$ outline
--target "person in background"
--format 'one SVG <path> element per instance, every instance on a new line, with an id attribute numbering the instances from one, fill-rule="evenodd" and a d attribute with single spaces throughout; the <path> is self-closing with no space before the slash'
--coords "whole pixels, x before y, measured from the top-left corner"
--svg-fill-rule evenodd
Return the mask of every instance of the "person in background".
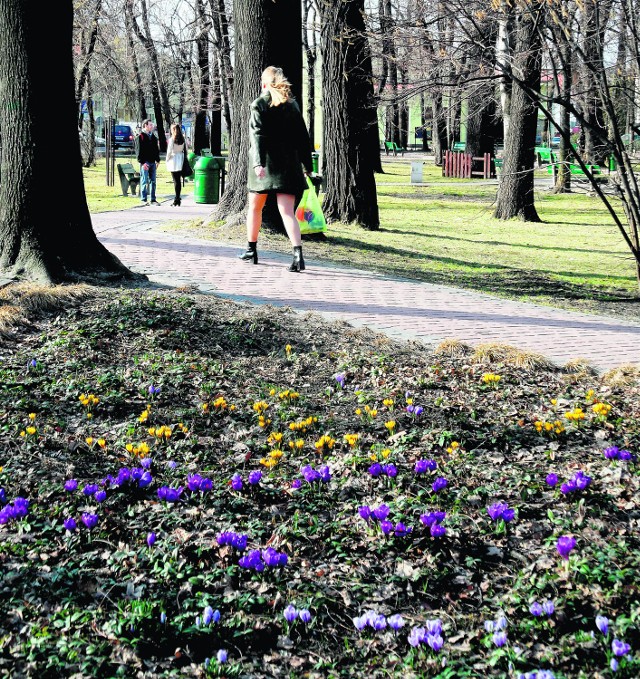
<path id="1" fill-rule="evenodd" d="M 152 205 L 159 205 L 156 199 L 156 172 L 160 159 L 159 143 L 157 137 L 153 134 L 155 126 L 152 120 L 148 119 L 143 122 L 142 128 L 142 132 L 137 139 L 137 159 L 140 164 L 141 187 L 140 192 L 142 203 L 146 204 L 149 197 Z"/>
<path id="2" fill-rule="evenodd" d="M 171 206 L 181 206 L 182 170 L 187 150 L 186 140 L 184 136 L 180 125 L 175 123 L 171 125 L 166 157 L 166 165 L 172 176 L 173 180 L 175 195 L 175 199 Z"/>
<path id="3" fill-rule="evenodd" d="M 311 145 L 307 129 L 298 105 L 291 95 L 291 85 L 285 77 L 281 68 L 270 66 L 261 74 L 262 94 L 251 104 L 249 129 L 250 139 L 248 186 L 247 249 L 239 258 L 258 264 L 257 242 L 262 220 L 262 211 L 269 193 L 275 193 L 279 211 L 293 247 L 293 262 L 288 269 L 298 273 L 306 268 L 302 254 L 300 227 L 295 216 L 295 195 L 303 192 L 307 187 L 303 166 L 307 175 L 312 172 Z"/>

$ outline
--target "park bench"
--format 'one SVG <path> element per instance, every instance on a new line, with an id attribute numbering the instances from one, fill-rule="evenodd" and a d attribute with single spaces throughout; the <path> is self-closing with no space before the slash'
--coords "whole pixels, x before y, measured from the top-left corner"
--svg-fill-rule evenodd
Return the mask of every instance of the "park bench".
<path id="1" fill-rule="evenodd" d="M 556 162 L 556 156 L 550 148 L 546 147 L 535 147 L 535 152 L 539 168 L 543 163 L 552 163 Z"/>
<path id="2" fill-rule="evenodd" d="M 123 164 L 117 164 L 118 173 L 120 178 L 123 196 L 128 196 L 128 189 L 131 189 L 131 195 L 136 195 L 136 189 L 140 181 L 140 175 L 131 163 L 127 163 Z"/>
<path id="3" fill-rule="evenodd" d="M 570 172 L 572 176 L 586 176 L 581 166 L 573 163 L 569 163 Z M 599 165 L 591 164 L 587 164 L 586 167 L 588 168 L 592 175 L 601 175 L 601 168 Z M 557 172 L 557 167 L 559 163 L 553 163 L 551 166 L 550 164 L 547 170 L 549 174 L 553 174 L 555 179 Z"/>
<path id="4" fill-rule="evenodd" d="M 455 142 L 452 149 L 453 152 L 465 152 L 466 150 L 466 143 L 464 142 Z"/>
<path id="5" fill-rule="evenodd" d="M 462 152 L 458 152 L 446 150 L 443 156 L 442 173 L 444 177 L 464 178 L 469 179 L 476 177 L 487 179 L 495 177 L 495 169 L 494 160 L 489 152 L 479 156 L 473 157 L 470 153 Z"/>
<path id="6" fill-rule="evenodd" d="M 390 141 L 384 141 L 386 155 L 389 155 L 390 150 L 396 157 L 399 152 L 403 156 L 406 149 L 399 146 L 394 142 Z"/>

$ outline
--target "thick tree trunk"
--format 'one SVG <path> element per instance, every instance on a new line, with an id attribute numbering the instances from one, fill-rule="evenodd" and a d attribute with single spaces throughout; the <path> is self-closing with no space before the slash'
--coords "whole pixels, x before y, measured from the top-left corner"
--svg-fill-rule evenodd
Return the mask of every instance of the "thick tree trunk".
<path id="1" fill-rule="evenodd" d="M 448 150 L 449 146 L 447 138 L 445 113 L 442 105 L 443 97 L 441 88 L 435 88 L 432 92 L 432 116 L 433 120 L 432 133 L 432 142 L 435 159 L 434 158 L 435 165 L 441 166 L 443 161 L 444 151 Z"/>
<path id="2" fill-rule="evenodd" d="M 540 92 L 542 45 L 537 23 L 544 9 L 544 0 L 535 0 L 528 8 L 521 10 L 515 20 L 514 27 L 516 34 L 515 56 L 512 67 L 513 77 L 511 103 L 511 119 L 508 129 L 508 135 L 505 143 L 503 177 L 499 188 L 495 216 L 503 220 L 518 217 L 526 221 L 540 221 L 534 203 L 534 152 L 537 122 L 538 101 L 535 94 Z"/>
<path id="3" fill-rule="evenodd" d="M 559 159 L 556 182 L 554 189 L 554 193 L 566 193 L 571 191 L 571 175 L 569 163 L 573 151 L 567 140 L 570 135 L 570 111 L 568 106 L 563 106 L 560 115 L 560 125 L 562 133 L 560 137 Z M 561 60 L 562 68 L 560 75 L 561 79 L 558 85 L 562 101 L 569 103 L 571 99 L 572 73 L 572 51 L 569 43 L 564 36 L 564 31 L 558 31 L 557 37 L 562 41 L 558 48 Z"/>
<path id="4" fill-rule="evenodd" d="M 260 77 L 263 70 L 270 65 L 280 66 L 291 83 L 294 97 L 300 102 L 302 89 L 302 20 L 300 0 L 247 0 L 234 6 L 236 49 L 235 70 L 234 113 L 232 119 L 229 170 L 225 191 L 216 211 L 216 218 L 225 219 L 231 224 L 239 222 L 244 216 L 247 194 L 248 130 L 249 105 L 260 93 Z M 264 224 L 283 231 L 277 212 L 269 201 L 265 212 Z"/>
<path id="5" fill-rule="evenodd" d="M 364 0 L 340 0 L 323 3 L 322 48 L 323 53 L 324 175 L 326 180 L 325 215 L 328 221 L 356 222 L 365 228 L 376 229 L 380 226 L 374 172 L 380 161 L 376 101 L 373 88 L 371 57 L 364 29 Z"/>
<path id="6" fill-rule="evenodd" d="M 2 133 L 0 157 L 0 270 L 7 274 L 44 282 L 56 282 L 84 276 L 115 275 L 133 275 L 99 243 L 93 231 L 84 191 L 76 113 L 72 47 L 73 2 L 69 0 L 43 4 L 35 10 L 26 0 L 3 0 L 0 4 L 0 90 L 3 104 L 0 108 L 0 129 Z M 60 139 L 65 140 L 67 162 L 63 171 L 52 171 L 51 159 L 59 153 Z M 42 105 L 43 101 L 57 101 L 57 135 L 50 134 L 50 111 Z M 46 59 L 42 58 L 42 45 L 47 45 Z"/>

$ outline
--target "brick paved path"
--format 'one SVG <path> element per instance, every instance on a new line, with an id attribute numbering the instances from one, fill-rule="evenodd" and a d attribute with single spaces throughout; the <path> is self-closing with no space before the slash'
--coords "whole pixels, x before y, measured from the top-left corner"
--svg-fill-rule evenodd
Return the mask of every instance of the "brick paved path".
<path id="1" fill-rule="evenodd" d="M 260 252 L 260 264 L 256 266 L 237 260 L 238 247 L 161 232 L 156 227 L 164 222 L 207 216 L 211 206 L 193 204 L 189 196 L 180 208 L 172 208 L 167 204 L 93 215 L 94 227 L 101 241 L 133 270 L 146 273 L 152 280 L 173 285 L 196 284 L 201 289 L 234 299 L 318 312 L 328 317 L 344 319 L 355 325 L 365 325 L 394 337 L 432 342 L 452 337 L 470 343 L 499 342 L 542 353 L 560 364 L 577 357 L 589 359 L 597 368 L 605 369 L 626 363 L 640 363 L 640 326 L 615 319 L 553 309 L 532 304 L 507 301 L 487 295 L 454 288 L 400 279 L 311 260 L 303 274 L 290 273 L 286 270 L 291 258 L 272 252 Z"/>

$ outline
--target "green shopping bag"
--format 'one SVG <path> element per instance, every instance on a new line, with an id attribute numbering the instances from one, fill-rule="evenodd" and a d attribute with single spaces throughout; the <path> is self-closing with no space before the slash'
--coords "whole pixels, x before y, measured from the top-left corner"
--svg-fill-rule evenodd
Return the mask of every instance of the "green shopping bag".
<path id="1" fill-rule="evenodd" d="M 308 188 L 304 192 L 301 200 L 296 212 L 296 217 L 299 223 L 301 233 L 305 234 L 320 233 L 325 232 L 327 228 L 326 221 L 323 214 L 320 202 L 312 182 L 308 176 L 307 179 Z"/>

